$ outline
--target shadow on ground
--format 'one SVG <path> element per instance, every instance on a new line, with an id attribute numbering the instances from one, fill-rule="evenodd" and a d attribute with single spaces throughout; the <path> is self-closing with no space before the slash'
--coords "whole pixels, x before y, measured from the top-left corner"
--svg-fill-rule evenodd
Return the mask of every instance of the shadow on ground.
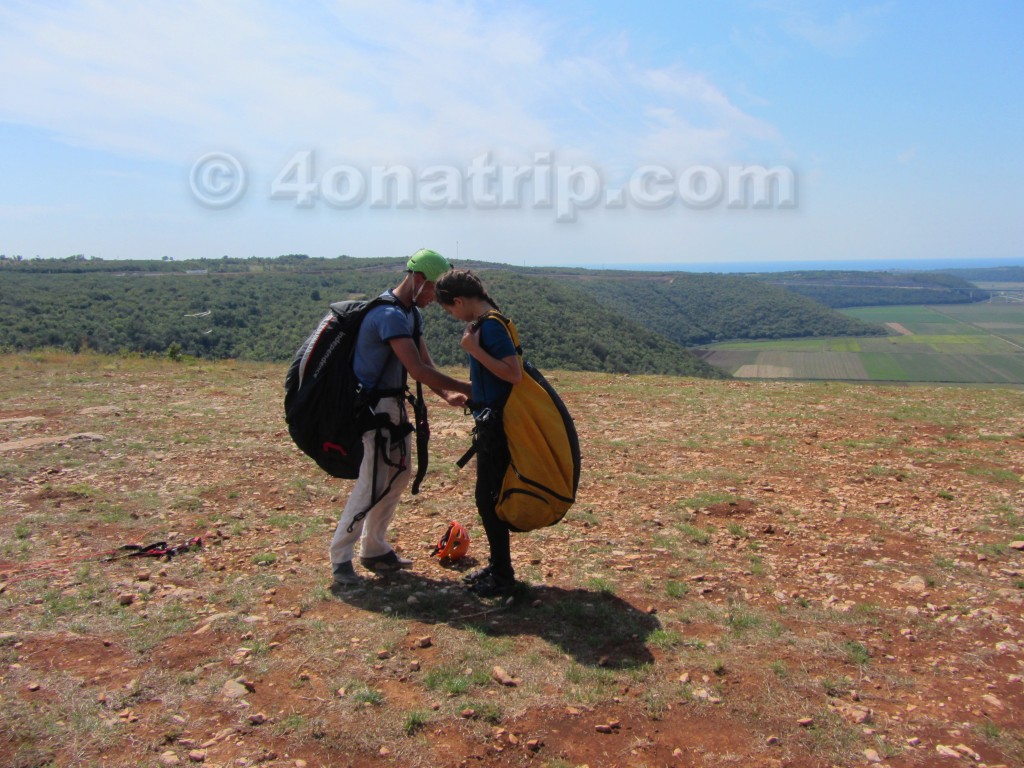
<path id="1" fill-rule="evenodd" d="M 532 634 L 559 648 L 579 664 L 615 668 L 627 668 L 653 663 L 654 657 L 646 645 L 647 639 L 662 626 L 657 618 L 609 592 L 576 588 L 572 589 L 544 585 L 534 586 L 523 585 L 513 598 L 488 600 L 478 598 L 448 580 L 433 579 L 420 573 L 406 571 L 389 578 L 369 579 L 357 587 L 334 586 L 331 591 L 339 599 L 352 606 L 426 624 L 446 624 L 455 628 L 472 629 L 493 636 Z"/>

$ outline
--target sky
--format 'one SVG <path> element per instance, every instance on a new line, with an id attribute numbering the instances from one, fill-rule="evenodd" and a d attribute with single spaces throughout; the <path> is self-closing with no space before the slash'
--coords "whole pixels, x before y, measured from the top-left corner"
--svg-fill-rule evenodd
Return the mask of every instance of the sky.
<path id="1" fill-rule="evenodd" d="M 802 0 L 677 0 L 673 2 L 314 0 L 302 3 L 255 0 L 0 2 L 0 140 L 0 255 L 134 259 L 307 256 L 393 257 L 427 246 L 452 257 L 535 266 L 624 266 L 790 262 L 1024 262 L 1024 141 L 1024 4 L 1018 0 L 842 2 Z"/>

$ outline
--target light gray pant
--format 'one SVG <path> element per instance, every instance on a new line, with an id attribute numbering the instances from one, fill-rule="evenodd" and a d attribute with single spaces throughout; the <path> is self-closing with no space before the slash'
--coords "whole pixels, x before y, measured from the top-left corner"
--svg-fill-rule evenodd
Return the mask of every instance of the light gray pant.
<path id="1" fill-rule="evenodd" d="M 353 523 L 356 516 L 368 508 L 374 494 L 373 479 L 374 456 L 376 449 L 376 431 L 368 431 L 363 436 L 364 452 L 359 474 L 340 518 L 330 546 L 330 558 L 332 565 L 353 560 L 355 541 L 360 540 L 360 555 L 365 558 L 386 554 L 393 549 L 386 540 L 386 533 L 401 497 L 411 478 L 411 458 L 412 434 L 404 437 L 404 468 L 389 466 L 384 460 L 385 453 L 391 463 L 398 464 L 402 458 L 402 440 L 395 444 L 389 442 L 377 460 L 376 495 L 382 494 L 391 482 L 390 489 L 367 513 L 363 519 Z M 394 425 L 402 422 L 404 402 L 397 398 L 381 399 L 375 409 L 376 413 L 387 413 Z"/>

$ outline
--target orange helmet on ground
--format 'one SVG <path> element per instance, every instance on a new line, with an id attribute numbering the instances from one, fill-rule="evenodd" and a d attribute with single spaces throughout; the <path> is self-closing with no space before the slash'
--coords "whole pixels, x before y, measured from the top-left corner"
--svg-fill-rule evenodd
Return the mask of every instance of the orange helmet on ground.
<path id="1" fill-rule="evenodd" d="M 468 550 L 470 539 L 467 529 L 459 523 L 452 521 L 436 546 L 433 554 L 441 561 L 447 560 L 456 561 L 462 558 Z"/>

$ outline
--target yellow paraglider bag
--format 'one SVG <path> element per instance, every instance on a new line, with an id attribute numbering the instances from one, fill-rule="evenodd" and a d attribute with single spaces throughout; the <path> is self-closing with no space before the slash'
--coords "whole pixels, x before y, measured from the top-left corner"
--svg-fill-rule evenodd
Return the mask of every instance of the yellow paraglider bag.
<path id="1" fill-rule="evenodd" d="M 536 367 L 524 361 L 517 331 L 512 321 L 496 311 L 490 311 L 482 319 L 498 319 L 506 328 L 514 344 L 523 373 L 521 382 L 513 386 L 507 400 L 500 409 L 490 409 L 478 419 L 475 437 L 477 441 L 495 439 L 494 430 L 503 430 L 510 459 L 502 481 L 496 504 L 496 514 L 514 530 L 521 532 L 552 525 L 561 520 L 575 501 L 579 481 L 581 458 L 578 437 L 573 421 L 561 398 Z M 475 446 L 457 463 L 463 467 L 475 451 Z"/>

